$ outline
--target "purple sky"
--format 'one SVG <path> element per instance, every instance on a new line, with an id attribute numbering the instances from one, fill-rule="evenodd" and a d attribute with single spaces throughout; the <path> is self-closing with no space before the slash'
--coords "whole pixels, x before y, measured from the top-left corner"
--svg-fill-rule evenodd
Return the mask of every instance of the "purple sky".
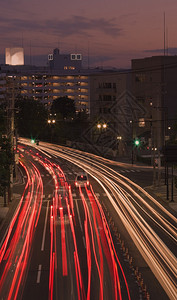
<path id="1" fill-rule="evenodd" d="M 45 65 L 47 61 L 47 55 L 53 52 L 54 48 L 59 47 L 61 53 L 82 53 L 84 58 L 85 65 L 87 65 L 87 58 L 89 53 L 90 66 L 110 66 L 120 68 L 125 67 L 130 67 L 131 59 L 163 54 L 164 36 L 163 32 L 164 26 L 164 11 L 166 22 L 166 34 L 168 42 L 169 54 L 177 54 L 177 0 L 86 0 L 20 0 L 0 0 L 0 63 L 4 63 L 4 53 L 6 47 L 18 47 L 23 45 L 26 57 L 26 63 L 30 62 L 29 56 L 31 48 L 32 62 L 35 64 Z"/>

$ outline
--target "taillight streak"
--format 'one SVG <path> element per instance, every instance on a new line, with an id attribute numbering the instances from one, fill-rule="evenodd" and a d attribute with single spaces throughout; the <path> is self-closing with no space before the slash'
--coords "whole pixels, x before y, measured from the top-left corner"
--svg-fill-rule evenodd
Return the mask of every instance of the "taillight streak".
<path id="1" fill-rule="evenodd" d="M 61 228 L 61 236 L 62 252 L 62 262 L 63 276 L 67 276 L 68 272 L 67 271 L 67 259 L 66 248 L 65 233 L 64 218 L 63 213 L 63 209 L 64 208 L 60 207 L 60 212 Z"/>
<path id="2" fill-rule="evenodd" d="M 97 198 L 95 194 L 94 193 L 92 186 L 89 188 L 91 188 L 92 194 L 93 194 L 95 199 L 97 203 L 97 205 L 99 209 L 102 216 L 102 217 L 104 228 L 105 231 L 108 232 L 108 236 L 110 240 L 111 244 L 111 248 L 112 248 L 117 262 L 121 270 L 122 276 L 123 276 L 126 287 L 128 298 L 129 300 L 131 299 L 128 284 L 125 275 L 125 274 L 122 267 L 117 255 L 112 238 L 108 223 L 107 222 L 106 218 L 103 211 L 102 207 Z M 119 297 L 121 300 L 121 292 L 120 283 L 117 277 L 118 287 Z M 118 277 L 118 274 L 117 275 Z"/>

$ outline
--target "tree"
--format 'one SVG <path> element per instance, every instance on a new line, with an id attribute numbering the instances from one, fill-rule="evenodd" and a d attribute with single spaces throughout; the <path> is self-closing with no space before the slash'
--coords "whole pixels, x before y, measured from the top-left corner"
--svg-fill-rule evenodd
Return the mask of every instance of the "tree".
<path id="1" fill-rule="evenodd" d="M 76 110 L 74 100 L 71 99 L 66 96 L 64 97 L 60 97 L 54 100 L 51 106 L 51 112 L 52 114 L 57 113 L 55 114 L 60 114 L 63 120 L 68 119 L 70 119 L 75 118 L 76 114 Z"/>
<path id="2" fill-rule="evenodd" d="M 43 104 L 38 101 L 32 100 L 34 99 L 24 98 L 19 98 L 21 99 L 16 100 L 15 105 L 16 110 L 15 119 L 16 126 L 18 133 L 22 136 L 28 137 L 39 138 L 39 136 L 43 134 L 47 125 L 47 112 Z"/>
<path id="3" fill-rule="evenodd" d="M 13 155 L 11 145 L 9 140 L 6 136 L 1 133 L 0 138 L 0 195 L 3 196 L 4 194 L 4 206 L 6 206 L 6 191 L 8 187 L 9 189 L 10 183 L 10 167 L 13 162 Z"/>
<path id="4" fill-rule="evenodd" d="M 4 106 L 1 105 L 0 110 L 0 134 L 3 135 L 1 134 L 5 133 L 6 128 L 5 127 L 6 124 L 5 119 Z"/>

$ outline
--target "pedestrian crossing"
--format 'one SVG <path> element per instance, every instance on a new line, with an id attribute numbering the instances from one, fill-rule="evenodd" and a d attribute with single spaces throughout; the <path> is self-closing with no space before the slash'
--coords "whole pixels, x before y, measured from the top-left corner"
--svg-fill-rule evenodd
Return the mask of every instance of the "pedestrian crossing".
<path id="1" fill-rule="evenodd" d="M 118 170 L 118 173 L 138 173 L 142 171 L 140 170 L 136 169 L 138 170 L 130 169 L 122 169 Z"/>

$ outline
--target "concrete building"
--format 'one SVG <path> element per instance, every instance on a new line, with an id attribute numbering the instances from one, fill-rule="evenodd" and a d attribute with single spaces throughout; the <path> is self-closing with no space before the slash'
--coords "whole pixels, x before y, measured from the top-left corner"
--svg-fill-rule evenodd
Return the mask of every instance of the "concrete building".
<path id="1" fill-rule="evenodd" d="M 46 106 L 50 106 L 53 100 L 59 97 L 67 96 L 75 101 L 77 111 L 81 111 L 85 110 L 89 114 L 89 75 L 87 71 L 78 72 L 77 70 L 51 70 L 46 67 L 25 66 L 21 66 L 16 67 L 3 65 L 1 68 L 1 72 L 3 72 L 5 82 L 7 82 L 8 76 L 12 76 L 16 78 L 16 81 L 20 87 L 19 93 L 23 96 L 25 96 L 41 102 Z M 0 90 L 1 97 L 5 95 L 4 84 L 2 88 L 4 89 Z"/>
<path id="2" fill-rule="evenodd" d="M 130 70 L 121 71 L 115 70 L 103 70 L 90 76 L 90 116 L 92 123 L 92 136 L 93 142 L 100 145 L 104 147 L 104 151 L 105 153 L 107 148 L 111 148 L 118 152 L 119 155 L 126 155 L 127 151 L 128 143 L 130 143 L 132 132 L 131 125 L 130 121 L 132 120 L 131 108 L 133 104 L 133 98 L 131 94 L 131 74 Z"/>
<path id="3" fill-rule="evenodd" d="M 82 55 L 77 53 L 67 54 L 60 54 L 60 50 L 57 48 L 53 50 L 53 54 L 49 54 L 48 57 L 49 66 L 51 70 L 81 70 L 82 68 Z"/>
<path id="4" fill-rule="evenodd" d="M 177 88 L 176 90 L 177 82 L 177 56 L 155 56 L 142 59 L 138 59 L 132 60 L 132 92 L 135 97 L 137 104 L 142 105 L 144 108 L 145 112 L 144 116 L 141 116 L 142 122 L 144 122 L 144 126 L 139 127 L 139 123 L 137 123 L 136 130 L 136 134 L 149 139 L 149 146 L 160 149 L 169 138 L 170 132 L 170 128 L 173 128 L 174 120 L 177 116 Z"/>

